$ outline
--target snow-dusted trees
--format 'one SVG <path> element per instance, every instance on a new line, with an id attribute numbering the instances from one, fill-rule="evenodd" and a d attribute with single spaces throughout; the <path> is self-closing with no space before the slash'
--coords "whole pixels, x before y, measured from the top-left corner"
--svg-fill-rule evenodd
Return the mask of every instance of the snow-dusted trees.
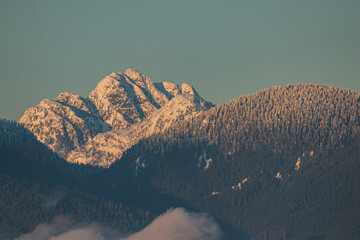
<path id="1" fill-rule="evenodd" d="M 293 238 L 304 239 L 309 238 L 303 230 L 312 225 L 315 234 L 328 231 L 333 227 L 323 219 L 330 219 L 335 223 L 347 222 L 346 227 L 357 224 L 356 216 L 349 210 L 350 219 L 337 210 L 338 217 L 330 216 L 327 208 L 322 206 L 315 208 L 309 205 L 309 201 L 329 203 L 329 199 L 337 199 L 331 202 L 338 210 L 348 203 L 349 208 L 358 209 L 357 200 L 360 192 L 353 189 L 359 189 L 358 164 L 360 141 L 360 94 L 345 89 L 311 84 L 294 84 L 285 86 L 274 87 L 249 95 L 240 97 L 227 104 L 219 105 L 188 120 L 179 122 L 166 131 L 142 140 L 125 154 L 122 160 L 115 163 L 111 168 L 115 180 L 120 175 L 125 175 L 135 169 L 134 160 L 140 158 L 146 161 L 146 167 L 138 174 L 133 187 L 139 182 L 149 182 L 151 186 L 186 203 L 199 210 L 210 212 L 216 216 L 227 220 L 236 226 L 246 230 L 252 235 L 265 228 L 276 233 L 271 239 L 280 239 L 278 234 L 284 226 Z M 234 191 L 233 186 L 249 176 L 250 180 L 239 190 Z M 200 163 L 205 157 L 212 160 L 205 172 Z M 294 225 L 289 224 L 294 219 L 301 219 Z M 308 207 L 300 210 L 299 205 Z"/>
<path id="2" fill-rule="evenodd" d="M 219 105 L 205 112 L 200 113 L 185 121 L 180 121 L 172 127 L 164 132 L 153 135 L 141 141 L 136 154 L 141 154 L 145 157 L 161 152 L 161 156 L 171 151 L 191 148 L 192 149 L 198 148 L 198 154 L 202 154 L 205 149 L 212 149 L 217 152 L 218 160 L 222 161 L 229 159 L 235 170 L 240 168 L 242 172 L 253 171 L 250 165 L 245 167 L 239 159 L 245 156 L 259 155 L 265 165 L 280 166 L 305 152 L 325 153 L 335 151 L 344 147 L 360 137 L 360 94 L 344 89 L 320 85 L 306 84 L 294 84 L 278 87 L 274 87 L 260 91 L 254 94 L 240 97 L 227 104 Z M 271 158 L 275 158 L 267 162 Z"/>
<path id="3" fill-rule="evenodd" d="M 282 151 L 276 139 L 285 139 L 293 144 L 306 143 L 326 148 L 343 146 L 346 140 L 359 133 L 359 127 L 360 95 L 349 90 L 319 85 L 305 84 L 295 84 L 279 87 L 275 87 L 261 91 L 255 94 L 241 97 L 232 101 L 228 104 L 218 106 L 192 120 L 190 126 L 178 125 L 178 137 L 182 135 L 188 135 L 194 138 L 200 138 L 207 137 L 210 142 L 225 147 L 235 147 L 239 149 L 260 148 L 264 145 L 271 144 L 275 151 Z"/>

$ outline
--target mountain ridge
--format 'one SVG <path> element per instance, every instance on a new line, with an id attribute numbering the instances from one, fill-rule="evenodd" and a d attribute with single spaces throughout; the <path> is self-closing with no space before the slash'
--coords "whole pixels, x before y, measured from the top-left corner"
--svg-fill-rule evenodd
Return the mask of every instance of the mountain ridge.
<path id="1" fill-rule="evenodd" d="M 222 104 L 179 123 L 163 132 L 151 136 L 142 140 L 127 151 L 120 161 L 115 162 L 110 168 L 99 174 L 103 182 L 115 184 L 116 188 L 104 184 L 101 188 L 118 197 L 125 187 L 140 192 L 139 196 L 151 188 L 176 198 L 197 210 L 207 212 L 239 229 L 243 230 L 250 239 L 358 239 L 360 226 L 358 221 L 360 189 L 360 160 L 360 94 L 347 89 L 311 84 L 295 84 L 266 89 L 250 95 L 240 97 L 227 104 Z"/>
<path id="2" fill-rule="evenodd" d="M 75 93 L 67 92 L 60 93 L 54 100 L 44 99 L 36 106 L 25 111 L 19 122 L 31 131 L 39 140 L 68 161 L 78 163 L 93 164 L 107 168 L 112 162 L 121 157 L 121 153 L 143 137 L 158 131 L 163 131 L 164 127 L 168 127 L 177 120 L 173 115 L 180 119 L 186 116 L 211 108 L 213 105 L 202 98 L 190 84 L 184 83 L 180 85 L 171 82 L 153 83 L 150 78 L 132 68 L 128 68 L 124 73 L 112 73 L 101 80 L 90 94 L 88 98 L 84 98 Z M 116 138 L 119 142 L 114 142 L 115 146 L 110 146 L 104 149 L 104 157 L 100 160 L 86 153 L 80 153 L 81 149 L 94 148 L 85 146 L 87 143 L 91 145 L 93 139 L 101 133 L 112 132 L 113 135 L 132 126 L 132 132 L 136 130 L 133 125 L 138 125 L 145 121 L 149 122 L 148 117 L 158 120 L 153 125 L 163 125 L 163 127 L 152 128 L 147 132 L 138 131 L 135 139 L 131 140 L 126 136 Z M 121 152 L 115 150 L 116 154 L 112 154 L 114 147 L 123 145 Z M 157 111 L 165 107 L 169 111 Z M 187 111 L 181 110 L 183 106 L 187 107 Z M 172 101 L 178 104 L 170 106 Z M 101 139 L 106 142 L 106 137 Z M 146 129 L 142 125 L 141 130 Z M 160 113 L 158 117 L 155 113 Z"/>
<path id="3" fill-rule="evenodd" d="M 347 89 L 315 84 L 290 84 L 265 89 L 250 95 L 243 96 L 205 111 L 204 102 L 195 96 L 187 94 L 178 94 L 160 108 L 150 113 L 148 117 L 126 128 L 100 133 L 82 145 L 74 159 L 95 159 L 94 165 L 100 166 L 104 161 L 100 158 L 120 159 L 107 167 L 92 169 L 82 176 L 78 176 L 79 186 L 95 196 L 130 205 L 158 214 L 167 206 L 181 206 L 196 211 L 206 212 L 238 231 L 233 239 L 269 240 L 286 239 L 358 239 L 359 234 L 360 190 L 360 94 Z M 81 99 L 68 103 L 78 106 L 86 115 L 86 108 Z M 163 83 L 164 88 L 176 90 L 172 84 Z M 12 136 L 11 131 L 6 131 L 0 137 Z M 24 177 L 11 167 L 9 172 Z M 66 163 L 72 166 L 70 172 L 80 165 Z M 64 94 L 63 98 L 71 95 L 71 99 L 79 99 L 70 94 Z M 104 217 L 105 224 L 112 221 Z M 145 219 L 146 212 L 138 217 Z M 25 171 L 37 172 L 32 170 L 25 167 Z M 139 131 L 147 134 L 139 136 Z M 130 226 L 135 221 L 129 219 Z"/>

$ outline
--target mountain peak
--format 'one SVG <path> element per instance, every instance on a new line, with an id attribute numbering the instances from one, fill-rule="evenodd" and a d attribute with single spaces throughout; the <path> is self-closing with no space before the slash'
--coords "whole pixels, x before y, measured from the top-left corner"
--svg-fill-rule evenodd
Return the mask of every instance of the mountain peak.
<path id="1" fill-rule="evenodd" d="M 182 83 L 180 86 L 181 89 L 184 94 L 197 95 L 196 92 L 191 84 L 187 83 Z"/>
<path id="2" fill-rule="evenodd" d="M 98 134 L 112 130 L 116 136 L 118 130 L 128 130 L 133 124 L 137 126 L 149 118 L 154 117 L 153 112 L 162 113 L 162 117 L 155 118 L 167 122 L 166 126 L 173 122 L 173 117 L 177 114 L 175 120 L 199 111 L 212 107 L 212 105 L 201 98 L 190 84 L 179 85 L 169 82 L 153 84 L 149 77 L 131 67 L 122 72 L 113 72 L 101 80 L 86 99 L 77 94 L 69 92 L 62 93 L 53 100 L 44 100 L 37 106 L 26 111 L 20 121 L 44 143 L 65 158 L 73 151 L 82 152 L 84 147 L 93 145 L 86 145 L 88 141 L 93 141 Z M 123 152 L 125 146 L 129 147 L 136 142 L 136 138 L 124 141 L 129 137 L 120 135 L 111 143 L 104 141 L 108 147 L 101 148 L 101 152 L 111 152 L 121 144 Z M 188 98 L 187 101 L 171 100 L 178 95 L 191 95 L 195 98 Z M 158 111 L 165 106 L 171 102 L 172 110 L 179 109 L 176 113 L 169 111 Z M 90 157 L 79 158 L 79 153 L 72 160 L 79 162 L 86 162 Z M 154 120 L 156 127 L 161 123 Z M 138 136 L 146 136 L 139 133 Z M 106 161 L 105 165 L 111 163 Z"/>
<path id="3" fill-rule="evenodd" d="M 129 68 L 124 71 L 124 73 L 125 75 L 132 79 L 138 79 L 146 77 L 146 76 L 138 71 L 132 67 Z"/>
<path id="4" fill-rule="evenodd" d="M 141 73 L 135 69 L 135 68 L 131 66 L 125 70 L 125 72 L 129 71 L 134 72 Z"/>

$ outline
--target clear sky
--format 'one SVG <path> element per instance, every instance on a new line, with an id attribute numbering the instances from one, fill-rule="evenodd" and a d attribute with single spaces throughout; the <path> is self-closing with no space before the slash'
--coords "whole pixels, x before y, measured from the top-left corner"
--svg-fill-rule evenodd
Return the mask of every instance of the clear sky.
<path id="1" fill-rule="evenodd" d="M 324 84 L 347 88 L 360 93 L 360 1 L 356 0 L 273 0 L 223 1 L 169 0 L 118 1 L 36 0 L 0 0 L 0 118 L 17 120 L 28 107 L 36 105 L 43 98 L 53 98 L 63 91 L 71 91 L 86 97 L 102 78 L 112 72 L 121 72 L 130 66 L 148 75 L 154 82 L 167 81 L 191 83 L 204 98 L 215 103 L 226 102 L 241 95 L 249 94 L 274 85 L 305 82 Z"/>

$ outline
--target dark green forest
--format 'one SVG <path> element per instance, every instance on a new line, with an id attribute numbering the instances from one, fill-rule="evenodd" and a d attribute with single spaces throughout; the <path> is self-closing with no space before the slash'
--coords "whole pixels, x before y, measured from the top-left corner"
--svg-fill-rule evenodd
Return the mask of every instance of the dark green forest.
<path id="1" fill-rule="evenodd" d="M 266 89 L 250 95 L 240 97 L 227 104 L 222 104 L 178 123 L 165 131 L 142 140 L 130 149 L 108 169 L 68 164 L 42 145 L 25 129 L 13 122 L 1 121 L 0 129 L 1 183 L 1 233 L 9 235 L 32 230 L 38 223 L 46 221 L 59 214 L 70 215 L 95 220 L 124 231 L 138 229 L 146 225 L 157 215 L 171 206 L 182 206 L 193 211 L 204 211 L 213 215 L 218 221 L 235 230 L 234 234 L 241 239 L 360 239 L 360 94 L 343 89 L 321 85 L 295 84 Z M 60 187 L 67 190 L 65 196 L 49 210 L 41 206 L 43 199 Z"/>
<path id="2" fill-rule="evenodd" d="M 125 233 L 138 230 L 149 224 L 154 217 L 151 213 L 134 206 L 126 205 L 118 201 L 114 201 L 92 194 L 85 190 L 80 181 L 81 177 L 94 172 L 98 172 L 99 168 L 69 164 L 59 157 L 45 146 L 36 140 L 32 133 L 15 122 L 11 121 L 1 120 L 0 125 L 0 239 L 11 239 L 23 233 L 32 231 L 38 224 L 50 222 L 60 216 L 68 217 L 75 222 L 96 222 L 110 228 L 116 229 L 120 232 Z"/>
<path id="3" fill-rule="evenodd" d="M 132 179 L 133 187 L 142 192 L 149 188 L 154 188 L 181 201 L 196 210 L 209 212 L 218 218 L 245 232 L 250 239 L 357 239 L 360 235 L 360 147 L 360 95 L 349 90 L 319 85 L 299 84 L 270 88 L 251 95 L 238 98 L 227 104 L 220 105 L 189 120 L 180 123 L 163 134 L 154 135 L 142 141 L 131 149 L 106 172 L 108 181 L 116 183 L 120 192 L 129 187 L 120 185 L 124 180 L 117 173 L 125 171 L 128 179 Z"/>

